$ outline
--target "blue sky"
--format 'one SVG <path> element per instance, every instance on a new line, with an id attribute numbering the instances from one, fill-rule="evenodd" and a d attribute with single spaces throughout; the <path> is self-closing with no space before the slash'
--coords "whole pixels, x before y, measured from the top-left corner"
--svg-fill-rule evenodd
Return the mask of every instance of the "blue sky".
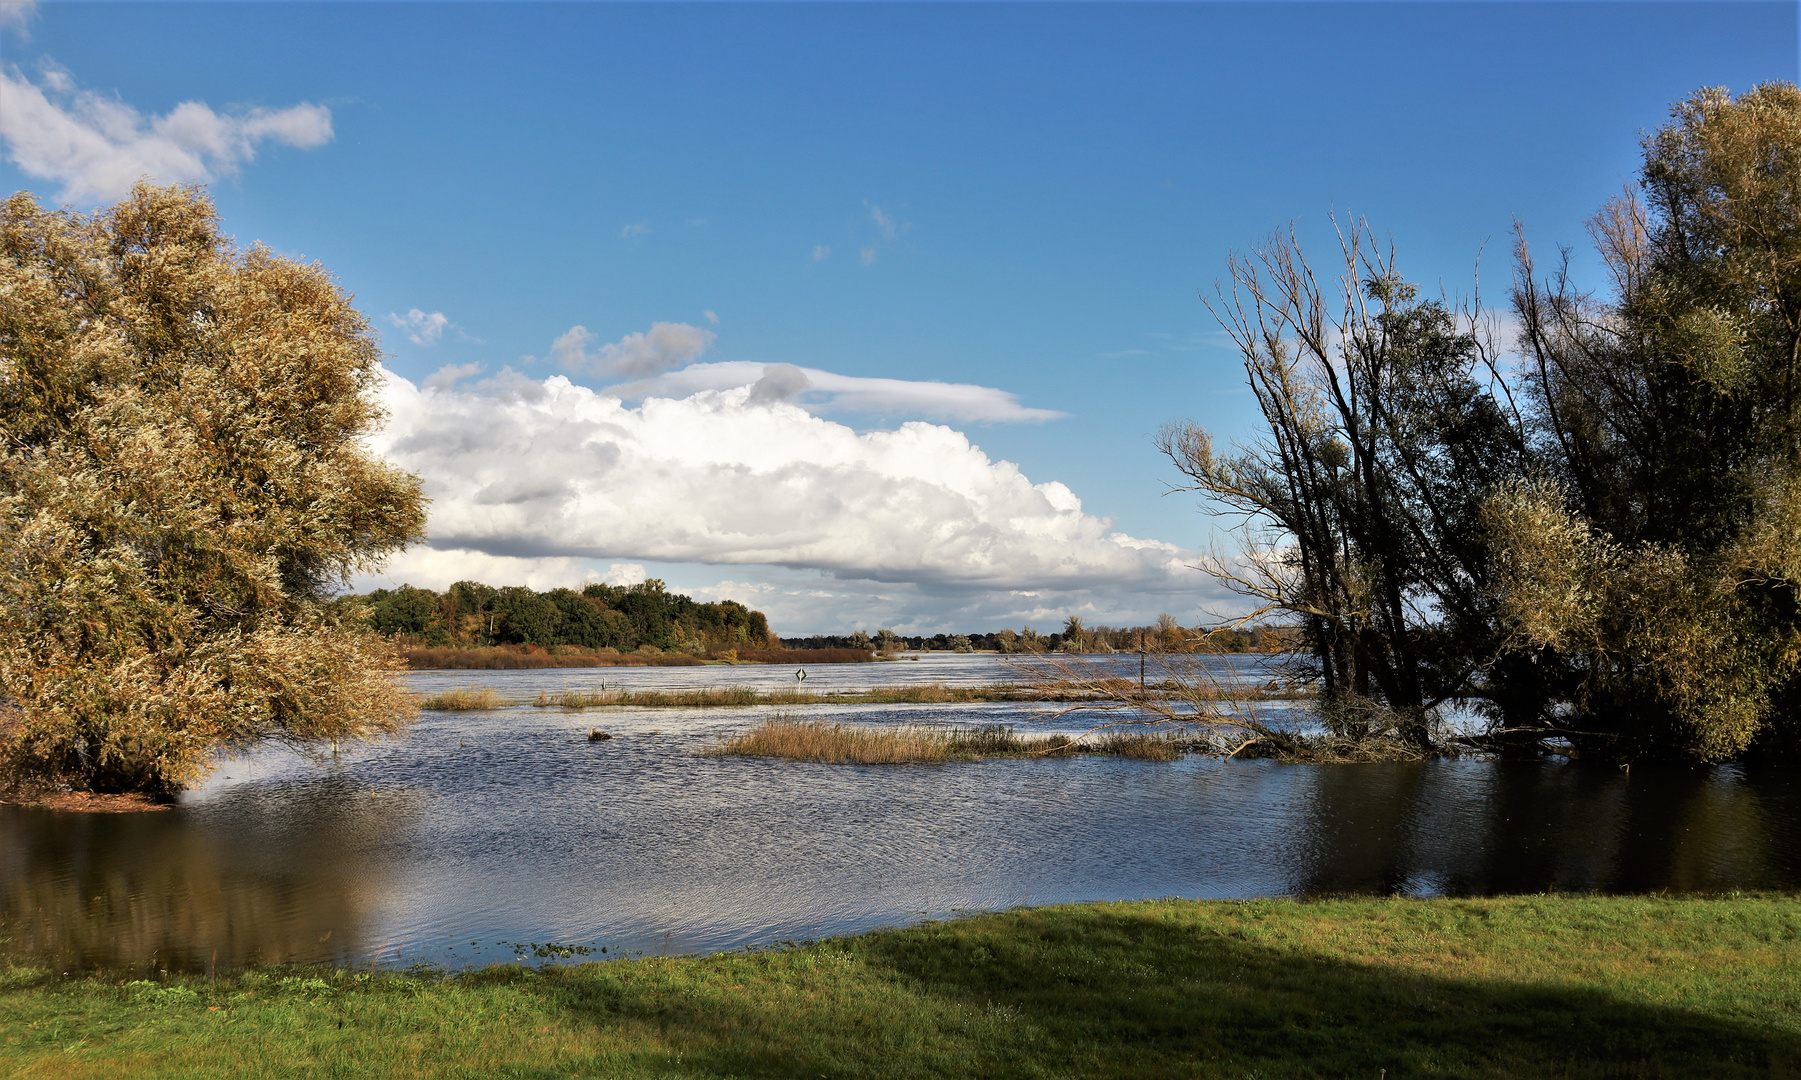
<path id="1" fill-rule="evenodd" d="M 1466 292 L 1480 250 L 1487 300 L 1504 300 L 1509 225 L 1517 217 L 1542 249 L 1570 243 L 1589 269 L 1582 220 L 1634 174 L 1639 136 L 1694 88 L 1797 77 L 1795 4 L 1306 4 L 1090 5 L 78 4 L 7 9 L 0 183 L 93 207 L 141 160 L 167 179 L 208 179 L 230 233 L 330 267 L 381 331 L 399 393 L 389 453 L 428 477 L 436 549 L 397 562 L 394 575 L 438 586 L 455 576 L 552 580 L 651 573 L 702 596 L 733 595 L 766 609 L 788 633 L 894 625 L 918 631 L 1052 622 L 1066 611 L 1117 624 L 1171 611 L 1189 622 L 1219 596 L 1181 566 L 1212 534 L 1191 498 L 1162 496 L 1175 476 L 1150 445 L 1157 426 L 1186 416 L 1230 437 L 1251 430 L 1235 358 L 1196 295 L 1221 275 L 1226 257 L 1293 221 L 1311 251 L 1328 256 L 1331 212 L 1360 215 L 1396 243 L 1404 273 L 1431 286 Z M 63 122 L 110 138 L 107 161 L 59 150 Z M 207 106 L 201 135 L 165 119 L 188 101 Z M 598 393 L 543 396 L 543 381 L 559 374 Z M 445 448 L 455 433 L 511 467 Z M 629 431 L 599 458 L 591 430 Z"/>

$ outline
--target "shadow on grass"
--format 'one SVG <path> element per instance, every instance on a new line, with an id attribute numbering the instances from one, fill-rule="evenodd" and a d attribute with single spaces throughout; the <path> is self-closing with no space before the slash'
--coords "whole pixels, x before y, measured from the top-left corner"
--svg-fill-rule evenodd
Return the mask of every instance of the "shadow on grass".
<path id="1" fill-rule="evenodd" d="M 1793 1033 L 1569 986 L 1434 978 L 1279 949 L 1215 929 L 1119 912 L 1049 908 L 878 934 L 786 953 L 713 958 L 703 976 L 659 981 L 653 969 L 623 977 L 589 967 L 540 983 L 541 991 L 580 1020 L 641 1030 L 679 1058 L 681 1075 L 789 1076 L 1386 1077 L 1733 1077 L 1797 1076 L 1801 1042 Z M 746 977 L 780 989 L 753 995 L 732 992 Z"/>

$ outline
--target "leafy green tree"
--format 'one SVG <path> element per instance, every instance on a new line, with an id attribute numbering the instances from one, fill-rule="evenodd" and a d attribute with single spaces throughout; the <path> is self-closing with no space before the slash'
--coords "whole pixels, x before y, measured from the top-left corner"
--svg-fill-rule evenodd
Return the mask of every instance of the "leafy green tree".
<path id="1" fill-rule="evenodd" d="M 22 192 L 0 207 L 0 571 L 0 747 L 11 779 L 38 778 L 98 791 L 170 791 L 198 779 L 221 749 L 273 739 L 297 744 L 394 732 L 413 714 L 409 695 L 384 675 L 389 646 L 339 614 L 333 590 L 423 534 L 424 502 L 417 479 L 369 455 L 362 441 L 383 419 L 372 392 L 380 375 L 377 337 L 324 269 L 228 243 L 208 199 L 196 188 L 138 186 L 124 202 L 92 216 L 46 210 Z"/>
<path id="2" fill-rule="evenodd" d="M 378 633 L 391 636 L 401 634 L 417 637 L 429 644 L 438 644 L 446 638 L 442 624 L 442 606 L 436 594 L 408 585 L 392 590 L 377 590 L 368 596 L 369 617 L 368 627 Z"/>
<path id="3" fill-rule="evenodd" d="M 499 589 L 493 606 L 500 616 L 496 633 L 500 640 L 508 643 L 538 646 L 549 646 L 558 642 L 562 614 L 551 597 L 537 593 L 528 587 L 514 586 Z"/>

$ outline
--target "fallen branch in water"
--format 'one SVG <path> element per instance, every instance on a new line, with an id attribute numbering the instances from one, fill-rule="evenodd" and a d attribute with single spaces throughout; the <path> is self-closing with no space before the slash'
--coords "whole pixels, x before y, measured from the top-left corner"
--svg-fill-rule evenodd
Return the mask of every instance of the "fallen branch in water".
<path id="1" fill-rule="evenodd" d="M 1088 713 L 1105 714 L 1109 719 L 1090 728 L 1086 736 L 1118 729 L 1151 729 L 1168 733 L 1188 751 L 1215 754 L 1225 759 L 1256 757 L 1288 761 L 1347 762 L 1423 759 L 1425 753 L 1399 738 L 1380 732 L 1347 735 L 1305 733 L 1290 725 L 1278 726 L 1264 708 L 1270 702 L 1319 700 L 1293 673 L 1255 688 L 1223 679 L 1208 655 L 1146 654 L 1146 679 L 1142 684 L 1118 677 L 1116 664 L 1099 663 L 1076 656 L 1035 655 L 1011 661 L 1022 687 L 1056 687 L 1063 697 L 1038 699 L 1063 703 L 1063 707 L 1037 713 L 1041 721 Z"/>

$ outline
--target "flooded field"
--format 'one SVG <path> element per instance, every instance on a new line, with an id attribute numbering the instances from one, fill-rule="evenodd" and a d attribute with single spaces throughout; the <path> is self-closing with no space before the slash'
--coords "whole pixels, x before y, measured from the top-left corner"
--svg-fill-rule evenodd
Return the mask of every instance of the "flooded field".
<path id="1" fill-rule="evenodd" d="M 206 785 L 159 814 L 94 815 L 0 806 L 0 933 L 8 950 L 74 965 L 201 967 L 279 961 L 400 965 L 486 963 L 547 943 L 620 953 L 680 953 L 772 944 L 1019 904 L 1154 896 L 1233 897 L 1343 893 L 1478 894 L 1556 890 L 1701 891 L 1801 887 L 1801 787 L 1788 772 L 1736 768 L 1611 771 L 1557 763 L 1436 762 L 1408 765 L 1296 765 L 1189 758 L 1171 764 L 1092 757 L 865 767 L 702 756 L 698 751 L 767 717 L 769 708 L 559 710 L 529 706 L 540 691 L 599 685 L 651 688 L 793 684 L 792 670 L 712 667 L 414 673 L 404 677 L 421 694 L 471 684 L 495 687 L 509 704 L 491 712 L 427 713 L 405 738 L 314 760 L 274 750 L 227 762 Z M 873 724 L 1014 724 L 1022 730 L 1082 731 L 1081 717 L 1036 721 L 1042 705 L 798 706 L 783 713 Z M 938 657 L 810 670 L 807 689 L 1007 681 L 994 657 Z M 1263 679 L 1252 659 L 1230 658 L 1222 677 Z M 1136 656 L 1113 661 L 1135 674 Z M 590 743 L 591 727 L 615 737 Z"/>

